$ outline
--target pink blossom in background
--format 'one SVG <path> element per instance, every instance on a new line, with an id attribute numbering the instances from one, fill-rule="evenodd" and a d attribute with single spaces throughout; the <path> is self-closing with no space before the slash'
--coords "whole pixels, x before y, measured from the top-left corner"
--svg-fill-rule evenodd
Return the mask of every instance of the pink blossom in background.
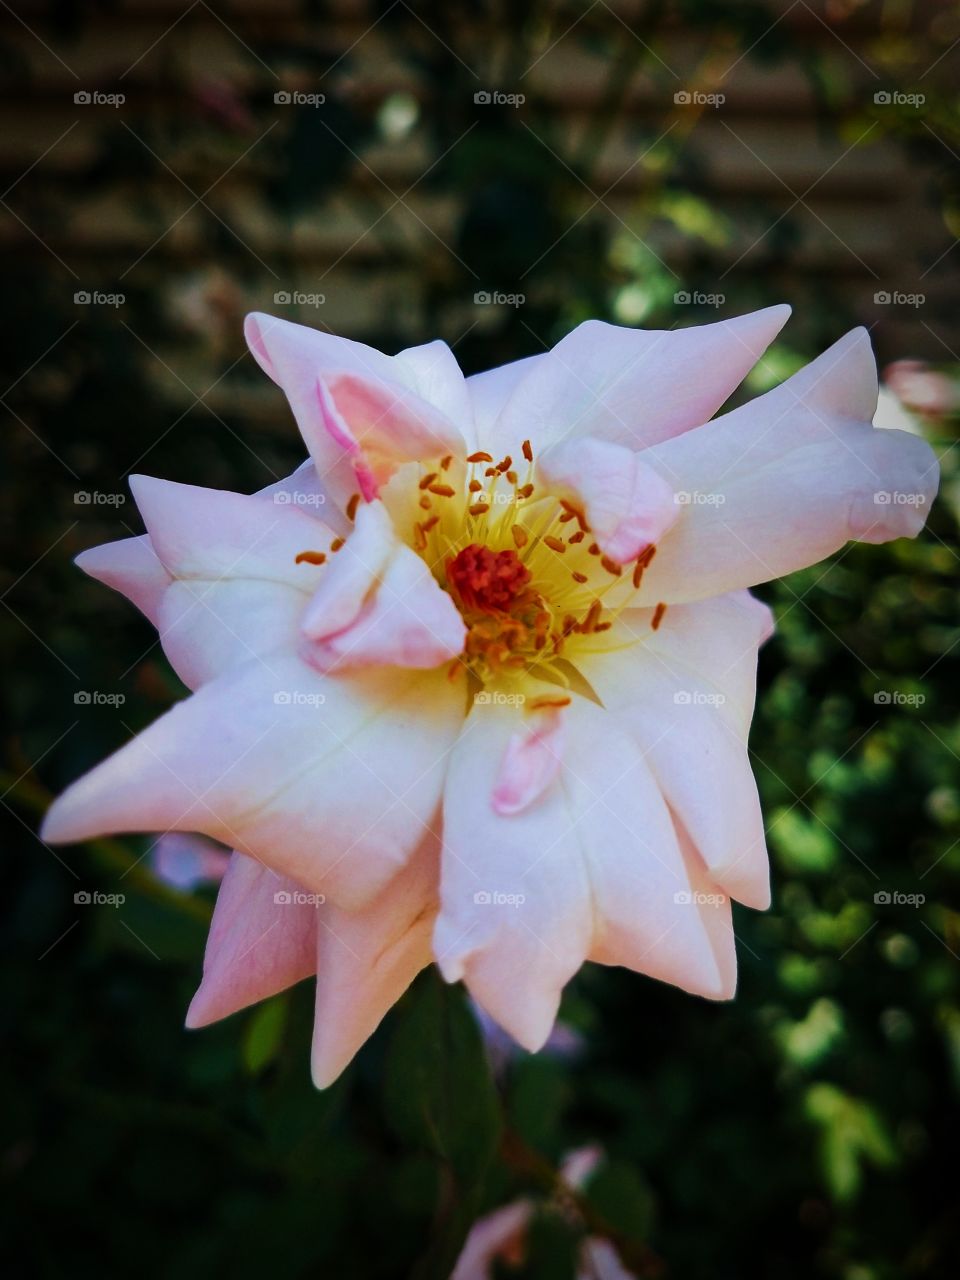
<path id="1" fill-rule="evenodd" d="M 851 539 L 878 543 L 920 531 L 937 489 L 937 462 L 925 441 L 901 431 L 875 430 L 877 371 L 866 332 L 854 331 L 770 393 L 714 418 L 788 318 L 783 306 L 697 328 L 655 332 L 584 322 L 548 352 L 466 379 L 442 341 L 387 356 L 369 347 L 260 314 L 247 319 L 253 357 L 285 393 L 310 453 L 300 470 L 253 496 L 137 476 L 130 481 L 148 532 L 82 553 L 80 567 L 128 596 L 157 626 L 166 655 L 193 694 L 66 791 L 47 814 L 44 837 L 61 843 L 124 831 L 198 831 L 235 849 L 220 891 L 190 1025 L 202 1026 L 315 974 L 314 1081 L 329 1085 L 423 966 L 435 961 L 447 981 L 463 980 L 485 1013 L 527 1050 L 539 1049 L 551 1035 L 563 987 L 585 961 L 625 966 L 709 999 L 730 999 L 737 983 L 730 900 L 763 910 L 771 899 L 762 818 L 747 751 L 759 646 L 772 634 L 772 615 L 748 588 L 824 560 Z"/>

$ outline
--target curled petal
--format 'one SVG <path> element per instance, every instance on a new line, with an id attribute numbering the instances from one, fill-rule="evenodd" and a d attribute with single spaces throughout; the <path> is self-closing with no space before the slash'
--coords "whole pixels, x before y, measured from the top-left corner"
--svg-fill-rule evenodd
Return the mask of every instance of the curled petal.
<path id="1" fill-rule="evenodd" d="M 336 443 L 352 461 L 362 495 L 368 502 L 372 501 L 398 468 L 406 462 L 435 459 L 447 454 L 462 454 L 465 450 L 463 437 L 447 417 L 413 392 L 399 384 L 348 373 L 333 372 L 318 380 L 317 389 L 323 426 Z"/>
<path id="2" fill-rule="evenodd" d="M 310 643 L 304 648 L 304 657 L 320 670 L 334 670 L 348 667 L 381 665 L 423 669 L 436 667 L 457 657 L 463 650 L 466 632 L 462 617 L 448 594 L 440 588 L 422 559 L 407 547 L 400 547 L 385 569 L 370 598 L 347 626 L 330 632 L 314 618 Z"/>
<path id="3" fill-rule="evenodd" d="M 505 750 L 491 798 L 494 811 L 501 816 L 517 814 L 530 807 L 547 789 L 559 774 L 562 761 L 564 726 L 562 707 L 546 706 L 529 714 L 523 726 L 512 734 Z"/>
<path id="4" fill-rule="evenodd" d="M 539 460 L 539 473 L 549 489 L 565 496 L 583 511 L 596 541 L 609 557 L 622 565 L 634 559 L 644 550 L 657 542 L 677 518 L 679 511 L 671 486 L 631 449 L 611 442 L 582 437 L 563 442 L 548 449 Z"/>

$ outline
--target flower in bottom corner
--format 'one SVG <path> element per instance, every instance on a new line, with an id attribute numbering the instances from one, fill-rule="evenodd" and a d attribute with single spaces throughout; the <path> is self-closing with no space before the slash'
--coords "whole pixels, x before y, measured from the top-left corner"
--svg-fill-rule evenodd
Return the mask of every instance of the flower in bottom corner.
<path id="1" fill-rule="evenodd" d="M 157 626 L 166 655 L 192 694 L 70 788 L 50 808 L 43 836 L 59 843 L 119 832 L 192 831 L 235 849 L 220 891 L 190 1025 L 204 1025 L 315 974 L 314 1080 L 333 1081 L 420 969 L 433 961 L 521 1045 L 536 1051 L 550 1035 L 563 987 L 585 961 L 625 966 L 713 1000 L 731 997 L 737 980 L 730 900 L 763 910 L 769 903 L 768 866 L 759 804 L 746 746 L 754 699 L 757 650 L 772 631 L 770 612 L 747 589 L 824 559 L 851 539 L 878 543 L 919 532 L 937 488 L 937 461 L 919 437 L 872 427 L 878 381 L 866 332 L 854 331 L 773 391 L 714 418 L 781 327 L 789 309 L 777 307 L 702 327 L 656 333 L 586 321 L 548 352 L 467 379 L 442 341 L 394 355 L 260 314 L 247 318 L 252 355 L 286 395 L 310 454 L 294 475 L 253 496 L 138 476 L 130 480 L 147 533 L 82 553 L 80 567 L 128 596 Z"/>

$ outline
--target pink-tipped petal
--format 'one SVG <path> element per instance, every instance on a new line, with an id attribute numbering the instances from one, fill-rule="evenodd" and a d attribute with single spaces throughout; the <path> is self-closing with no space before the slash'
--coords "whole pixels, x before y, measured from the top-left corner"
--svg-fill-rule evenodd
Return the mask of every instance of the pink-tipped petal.
<path id="1" fill-rule="evenodd" d="M 516 450 L 525 437 L 540 449 L 569 437 L 588 435 L 642 449 L 706 422 L 734 391 L 785 323 L 790 307 L 778 306 L 708 325 L 664 331 L 642 331 L 591 320 L 580 325 L 529 367 L 481 443 L 493 452 Z"/>
<path id="2" fill-rule="evenodd" d="M 695 604 L 668 608 L 657 631 L 651 628 L 652 611 L 628 610 L 616 625 L 623 640 L 636 640 L 632 646 L 593 656 L 583 664 L 583 672 L 610 712 L 638 743 L 666 802 L 690 836 L 713 879 L 729 895 L 756 909 L 766 909 L 770 902 L 769 867 L 761 809 L 747 749 L 747 738 L 755 697 L 757 651 L 768 631 L 768 610 L 744 592 Z"/>
<path id="3" fill-rule="evenodd" d="M 234 852 L 219 892 L 205 951 L 202 982 L 188 1010 L 186 1022 L 189 1028 L 200 1028 L 275 994 L 313 974 L 316 966 L 317 895 L 307 893 L 300 886 L 243 854 Z"/>
<path id="4" fill-rule="evenodd" d="M 51 806 L 44 823 L 44 838 L 59 843 L 130 831 L 195 830 L 226 843 L 350 909 L 366 903 L 407 860 L 440 801 L 447 751 L 462 723 L 462 697 L 444 674 L 381 670 L 322 677 L 293 655 L 282 653 L 249 662 L 203 686 L 71 787 Z"/>
<path id="5" fill-rule="evenodd" d="M 538 473 L 549 490 L 568 499 L 584 513 L 595 540 L 607 556 L 621 564 L 631 561 L 652 544 L 656 544 L 677 518 L 679 511 L 672 488 L 630 448 L 607 441 L 580 436 L 551 447 L 539 458 Z"/>
<path id="6" fill-rule="evenodd" d="M 85 573 L 126 596 L 156 626 L 163 595 L 173 579 L 157 556 L 148 534 L 96 546 L 79 554 L 75 562 Z"/>
<path id="7" fill-rule="evenodd" d="M 705 995 L 720 996 L 724 987 L 700 915 L 679 908 L 677 894 L 689 893 L 689 882 L 670 816 L 637 746 L 606 711 L 572 694 L 562 773 L 535 805 L 508 817 L 497 813 L 490 802 L 505 749 L 522 724 L 523 711 L 498 701 L 475 705 L 451 758 L 444 800 L 444 850 L 441 879 L 441 910 L 433 942 L 437 962 L 447 980 L 463 979 L 478 1002 L 524 1047 L 536 1051 L 550 1034 L 563 986 L 589 953 L 604 963 L 623 964 Z"/>
<path id="8" fill-rule="evenodd" d="M 681 517 L 663 540 L 643 580 L 639 599 L 644 603 L 693 601 L 770 580 L 824 560 L 850 540 L 880 542 L 917 534 L 925 522 L 937 490 L 938 464 L 930 446 L 914 435 L 871 427 L 877 392 L 875 365 L 866 331 L 854 331 L 778 388 L 702 427 L 649 449 L 643 456 L 674 489 L 683 505 Z"/>
<path id="9" fill-rule="evenodd" d="M 431 930 L 436 916 L 439 838 L 430 830 L 406 865 L 369 905 L 357 911 L 343 911 L 328 903 L 319 909 L 317 917 L 316 956 L 317 991 L 311 1067 L 314 1084 L 321 1089 L 333 1083 L 417 975 L 431 960 Z"/>

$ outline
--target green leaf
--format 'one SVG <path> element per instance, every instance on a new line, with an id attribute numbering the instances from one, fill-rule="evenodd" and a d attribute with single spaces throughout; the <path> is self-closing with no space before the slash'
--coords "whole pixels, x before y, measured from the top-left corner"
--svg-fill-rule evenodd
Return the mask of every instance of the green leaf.
<path id="1" fill-rule="evenodd" d="M 288 1003 L 285 994 L 268 1000 L 257 1007 L 246 1028 L 242 1050 L 244 1064 L 250 1074 L 257 1075 L 274 1060 L 280 1048 L 287 1021 Z"/>

